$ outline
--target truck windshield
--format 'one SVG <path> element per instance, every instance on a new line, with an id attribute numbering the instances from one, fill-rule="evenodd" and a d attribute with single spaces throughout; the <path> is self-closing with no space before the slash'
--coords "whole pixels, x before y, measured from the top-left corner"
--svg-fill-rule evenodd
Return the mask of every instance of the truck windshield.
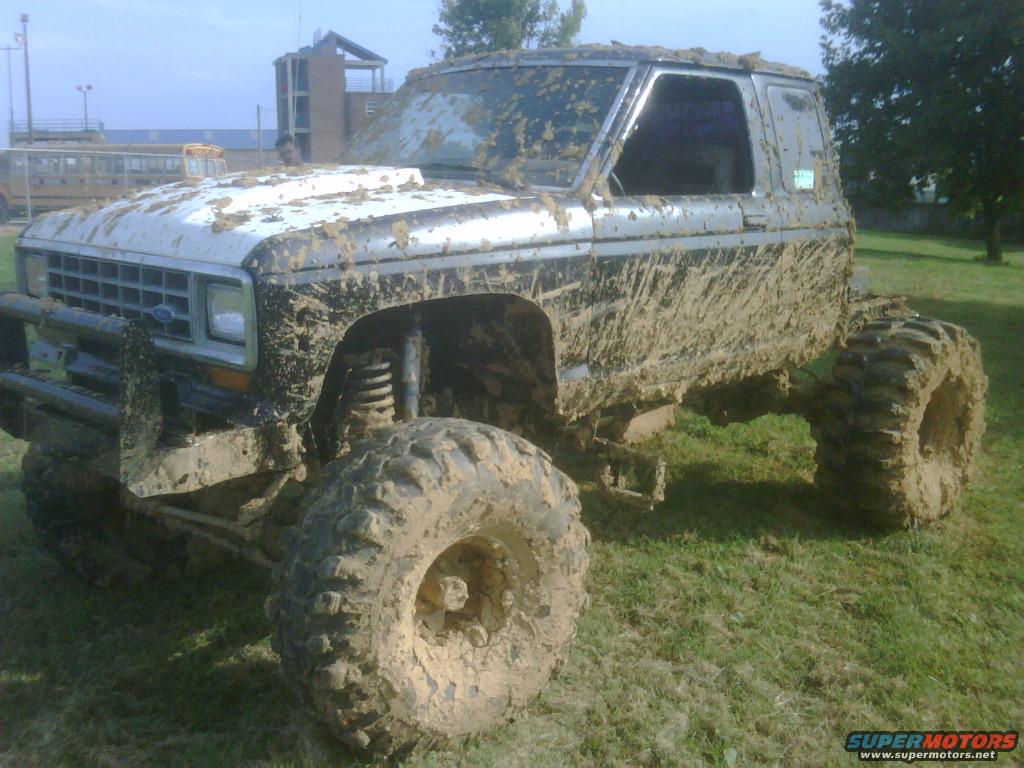
<path id="1" fill-rule="evenodd" d="M 442 177 L 467 175 L 513 186 L 570 187 L 624 80 L 627 69 L 612 67 L 568 66 L 524 66 L 464 71 L 420 77 L 400 89 L 378 112 L 368 126 L 355 137 L 341 158 L 342 163 L 418 167 L 427 176 Z"/>

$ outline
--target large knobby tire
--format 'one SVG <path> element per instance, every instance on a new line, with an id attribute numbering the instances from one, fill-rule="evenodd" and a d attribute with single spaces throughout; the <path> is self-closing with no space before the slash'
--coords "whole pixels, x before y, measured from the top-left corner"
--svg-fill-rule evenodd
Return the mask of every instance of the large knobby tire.
<path id="1" fill-rule="evenodd" d="M 344 463 L 330 464 L 283 566 L 279 593 L 268 601 L 268 615 L 276 623 L 275 641 L 285 673 L 311 709 L 347 744 L 379 753 L 405 752 L 420 742 L 435 743 L 456 739 L 505 721 L 544 687 L 575 634 L 575 621 L 584 604 L 588 533 L 581 523 L 576 486 L 534 445 L 501 429 L 462 420 L 433 418 L 412 421 L 387 430 L 357 448 Z"/>
<path id="2" fill-rule="evenodd" d="M 978 342 L 958 326 L 926 318 L 873 321 L 848 341 L 847 349 L 838 356 L 821 421 L 812 426 L 817 443 L 817 483 L 837 507 L 881 527 L 910 526 L 939 519 L 954 509 L 971 476 L 984 430 L 984 408 L 987 386 Z"/>
<path id="3" fill-rule="evenodd" d="M 52 555 L 64 568 L 93 586 L 107 586 L 115 582 L 130 583 L 153 577 L 176 577 L 183 572 L 189 556 L 186 537 L 172 534 L 148 519 L 128 515 L 119 505 L 117 482 L 99 474 L 83 460 L 32 444 L 22 459 L 22 486 L 27 512 L 41 547 Z"/>

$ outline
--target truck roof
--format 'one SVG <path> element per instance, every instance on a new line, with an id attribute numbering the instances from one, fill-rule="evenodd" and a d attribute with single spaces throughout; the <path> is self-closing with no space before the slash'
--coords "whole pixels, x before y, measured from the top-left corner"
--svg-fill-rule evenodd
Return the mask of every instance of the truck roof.
<path id="1" fill-rule="evenodd" d="M 807 80 L 814 79 L 808 72 L 800 68 L 764 60 L 758 52 L 739 55 L 727 52 L 711 52 L 701 48 L 673 49 L 656 46 L 634 46 L 589 44 L 570 48 L 526 49 L 492 52 L 470 55 L 411 71 L 407 78 L 411 80 L 426 75 L 467 68 L 527 65 L 558 65 L 586 63 L 627 66 L 646 63 L 678 63 L 713 69 L 725 69 L 766 73 Z"/>

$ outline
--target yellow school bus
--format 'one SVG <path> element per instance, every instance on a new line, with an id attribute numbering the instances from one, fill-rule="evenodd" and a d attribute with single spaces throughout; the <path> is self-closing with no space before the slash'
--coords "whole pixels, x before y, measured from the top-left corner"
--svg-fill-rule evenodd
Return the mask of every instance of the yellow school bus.
<path id="1" fill-rule="evenodd" d="M 13 212 L 31 215 L 38 212 L 113 199 L 141 188 L 192 178 L 218 176 L 227 173 L 223 147 L 206 144 L 170 144 L 86 145 L 78 144 L 36 148 L 14 148 L 0 150 L 0 221 L 6 221 Z"/>

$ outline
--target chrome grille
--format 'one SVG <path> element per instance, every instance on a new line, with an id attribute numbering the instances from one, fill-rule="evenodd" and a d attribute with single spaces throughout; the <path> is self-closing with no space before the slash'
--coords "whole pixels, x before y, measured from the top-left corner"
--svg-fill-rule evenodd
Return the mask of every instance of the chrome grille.
<path id="1" fill-rule="evenodd" d="M 56 252 L 46 251 L 49 296 L 71 306 L 107 315 L 115 315 L 128 319 L 142 318 L 154 335 L 184 341 L 193 341 L 191 276 L 188 272 L 79 256 Z M 154 317 L 153 307 L 162 306 L 173 312 L 173 318 L 164 323 Z"/>

